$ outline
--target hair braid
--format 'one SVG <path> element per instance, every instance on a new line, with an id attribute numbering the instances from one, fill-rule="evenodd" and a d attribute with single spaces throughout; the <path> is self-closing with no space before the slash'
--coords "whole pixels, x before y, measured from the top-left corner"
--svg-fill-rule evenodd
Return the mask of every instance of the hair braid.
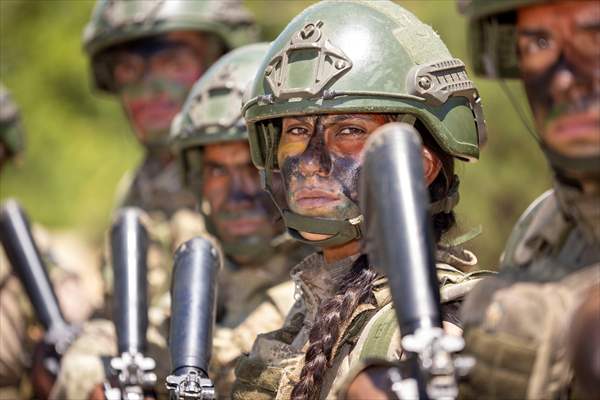
<path id="1" fill-rule="evenodd" d="M 367 256 L 362 254 L 353 264 L 350 270 L 342 281 L 333 297 L 322 302 L 319 306 L 314 324 L 309 334 L 309 345 L 305 357 L 305 362 L 301 372 L 299 381 L 294 387 L 291 396 L 293 400 L 310 400 L 318 398 L 325 373 L 330 366 L 333 349 L 339 337 L 342 321 L 348 320 L 358 305 L 365 302 L 373 302 L 372 284 L 376 277 L 376 273 L 369 268 Z"/>

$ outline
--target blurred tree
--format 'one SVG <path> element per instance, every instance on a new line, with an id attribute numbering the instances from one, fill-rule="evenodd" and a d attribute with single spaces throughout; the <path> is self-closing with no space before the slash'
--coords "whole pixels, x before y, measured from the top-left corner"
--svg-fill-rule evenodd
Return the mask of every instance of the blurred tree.
<path id="1" fill-rule="evenodd" d="M 81 49 L 81 33 L 90 15 L 94 2 L 90 0 L 1 0 L 0 5 L 0 80 L 10 89 L 21 108 L 27 135 L 27 151 L 20 165 L 7 167 L 0 178 L 0 199 L 15 197 L 21 200 L 34 219 L 51 226 L 80 228 L 90 235 L 100 235 L 107 225 L 117 183 L 124 172 L 136 165 L 141 154 L 118 104 L 112 98 L 92 92 L 86 57 Z M 498 84 L 492 81 L 476 80 L 483 99 L 489 130 L 489 140 L 480 161 L 472 165 L 459 165 L 458 171 L 462 178 L 462 199 L 457 211 L 461 232 L 482 224 L 483 232 L 469 247 L 475 249 L 484 267 L 493 267 L 514 222 L 529 203 L 551 184 L 540 152 Z M 468 62 L 467 53 L 466 23 L 456 12 L 454 0 L 399 1 L 437 30 L 454 55 Z M 304 0 L 248 0 L 247 5 L 255 13 L 265 40 L 273 40 L 292 17 L 313 2 Z M 528 111 L 519 83 L 511 83 L 507 85 L 515 94 L 520 107 Z"/>

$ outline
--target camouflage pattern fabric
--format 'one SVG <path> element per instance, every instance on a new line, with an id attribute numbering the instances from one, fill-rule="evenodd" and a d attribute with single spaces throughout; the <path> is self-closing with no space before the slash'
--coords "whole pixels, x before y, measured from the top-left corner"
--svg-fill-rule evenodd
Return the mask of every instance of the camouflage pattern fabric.
<path id="1" fill-rule="evenodd" d="M 215 332 L 211 378 L 215 379 L 218 393 L 228 393 L 233 377 L 232 369 L 236 359 L 241 353 L 249 351 L 252 343 L 258 333 L 281 326 L 283 319 L 293 302 L 293 285 L 283 283 L 289 276 L 290 267 L 306 253 L 300 251 L 298 245 L 286 242 L 265 265 L 240 267 L 228 262 L 220 275 L 218 306 L 225 311 Z M 195 236 L 207 234 L 202 216 L 189 210 L 180 210 L 169 219 L 162 214 L 152 214 L 145 223 L 151 239 L 148 262 L 149 306 L 148 355 L 157 361 L 158 389 L 160 397 L 165 397 L 164 380 L 169 373 L 168 334 L 170 307 L 170 273 L 172 266 L 172 254 L 179 244 Z M 116 333 L 109 317 L 90 321 L 84 325 L 84 331 L 62 359 L 61 370 L 51 397 L 55 399 L 87 398 L 94 387 L 103 382 L 106 375 L 103 361 L 116 354 Z M 106 266 L 107 287 L 111 287 L 111 268 Z"/>
<path id="2" fill-rule="evenodd" d="M 600 246 L 582 228 L 576 216 L 570 215 L 556 191 L 559 187 L 545 193 L 528 208 L 513 230 L 502 257 L 501 274 L 475 288 L 466 300 L 462 312 L 465 322 L 466 351 L 474 355 L 478 361 L 467 382 L 460 388 L 464 398 L 524 398 L 533 399 L 566 397 L 572 389 L 573 371 L 566 354 L 567 334 L 574 312 L 589 288 L 600 283 Z"/>
<path id="3" fill-rule="evenodd" d="M 82 323 L 98 308 L 102 305 L 102 290 L 98 258 L 91 245 L 81 240 L 79 236 L 69 232 L 50 232 L 38 225 L 34 225 L 33 233 L 48 268 L 50 277 L 65 317 L 69 322 Z M 10 266 L 2 248 L 0 246 L 0 327 L 0 398 L 13 398 L 24 395 L 23 390 L 28 391 L 22 377 L 29 366 L 34 343 L 42 339 L 43 335 L 42 327 L 37 322 L 28 298 L 16 276 L 11 273 Z"/>
<path id="4" fill-rule="evenodd" d="M 117 208 L 127 206 L 134 206 L 150 213 L 160 212 L 169 216 L 174 214 L 181 209 L 186 208 L 191 210 L 195 209 L 196 197 L 184 187 L 180 167 L 176 161 L 172 161 L 165 166 L 157 157 L 149 153 L 135 172 L 126 174 L 119 183 L 117 191 Z"/>
<path id="5" fill-rule="evenodd" d="M 236 368 L 236 380 L 233 387 L 232 398 L 238 400 L 289 399 L 294 383 L 298 381 L 308 343 L 309 333 L 315 319 L 318 306 L 322 299 L 330 297 L 336 285 L 350 267 L 355 258 L 351 257 L 332 264 L 326 264 L 321 253 L 315 253 L 304 260 L 293 270 L 292 277 L 301 296 L 287 316 L 283 327 L 270 333 L 259 335 L 253 346 L 252 351 L 248 356 L 242 357 Z M 351 318 L 344 322 L 338 342 L 333 350 L 332 367 L 327 371 L 321 391 L 321 398 L 334 399 L 339 389 L 344 383 L 347 376 L 361 360 L 361 356 L 372 328 L 391 305 L 391 298 L 386 279 L 382 278 L 374 283 L 373 288 L 376 304 L 360 304 Z M 443 303 L 458 302 L 479 278 L 480 272 L 465 274 L 461 269 L 472 269 L 478 261 L 471 252 L 465 251 L 450 254 L 448 249 L 439 249 L 438 254 L 438 275 L 440 280 Z M 394 319 L 385 352 L 391 360 L 400 358 L 399 339 L 399 330 Z M 445 263 L 450 259 L 454 260 L 453 265 Z"/>

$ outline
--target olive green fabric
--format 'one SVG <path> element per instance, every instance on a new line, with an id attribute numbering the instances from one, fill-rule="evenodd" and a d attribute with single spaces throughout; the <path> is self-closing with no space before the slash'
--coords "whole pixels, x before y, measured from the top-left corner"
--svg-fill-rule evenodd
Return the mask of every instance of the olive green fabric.
<path id="1" fill-rule="evenodd" d="M 481 283 L 467 297 L 462 312 L 465 322 L 466 353 L 476 357 L 476 362 L 461 390 L 461 395 L 466 398 L 509 399 L 538 399 L 567 398 L 572 381 L 573 372 L 568 351 L 568 333 L 577 309 L 590 289 L 600 283 L 600 262 L 573 272 L 561 278 L 546 282 L 534 280 L 536 276 L 525 277 L 513 270 L 504 272 Z"/>
<path id="2" fill-rule="evenodd" d="M 6 150 L 9 157 L 15 156 L 21 153 L 25 147 L 25 142 L 24 131 L 21 122 L 19 110 L 17 106 L 14 102 L 8 90 L 0 83 L 0 143 Z"/>
<path id="3" fill-rule="evenodd" d="M 472 67 L 476 73 L 491 78 L 519 78 L 519 72 L 516 45 L 515 16 L 514 12 L 519 8 L 550 1 L 548 0 L 457 0 L 460 12 L 469 18 L 469 50 Z"/>
<path id="4" fill-rule="evenodd" d="M 226 51 L 242 45 L 256 41 L 258 33 L 253 17 L 239 0 L 98 0 L 90 21 L 84 30 L 83 41 L 85 50 L 90 57 L 96 85 L 99 89 L 111 91 L 111 76 L 102 66 L 98 56 L 104 51 L 114 46 L 145 37 L 175 31 L 197 31 L 211 34 L 217 37 Z"/>

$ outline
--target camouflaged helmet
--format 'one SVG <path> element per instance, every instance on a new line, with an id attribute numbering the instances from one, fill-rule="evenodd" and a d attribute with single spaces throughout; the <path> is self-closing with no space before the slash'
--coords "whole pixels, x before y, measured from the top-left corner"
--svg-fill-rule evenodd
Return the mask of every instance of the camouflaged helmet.
<path id="1" fill-rule="evenodd" d="M 172 123 L 170 141 L 173 149 L 183 163 L 183 170 L 187 171 L 186 161 L 183 153 L 187 149 L 214 143 L 236 140 L 246 140 L 248 136 L 247 129 L 241 114 L 242 96 L 244 91 L 254 76 L 259 65 L 267 51 L 269 45 L 265 43 L 258 43 L 241 47 L 225 55 L 206 72 L 193 87 L 181 111 Z"/>
<path id="2" fill-rule="evenodd" d="M 18 107 L 13 101 L 7 89 L 0 83 L 0 142 L 7 151 L 9 157 L 13 157 L 19 154 L 23 151 L 25 146 L 24 133 L 21 123 L 20 115 Z"/>
<path id="3" fill-rule="evenodd" d="M 475 73 L 490 78 L 520 78 L 519 71 L 516 44 L 516 31 L 515 26 L 516 20 L 515 9 L 540 3 L 548 2 L 548 0 L 458 0 L 458 7 L 460 12 L 469 18 L 469 29 L 470 56 Z"/>
<path id="4" fill-rule="evenodd" d="M 102 90 L 111 91 L 111 74 L 99 56 L 106 50 L 114 46 L 145 37 L 175 31 L 199 31 L 212 34 L 219 38 L 226 51 L 242 45 L 256 41 L 259 33 L 253 17 L 247 9 L 242 5 L 241 0 L 98 0 L 90 21 L 84 31 L 83 40 L 85 50 L 90 57 L 96 86 Z"/>
<path id="5" fill-rule="evenodd" d="M 344 0 L 321 2 L 308 8 L 292 20 L 271 46 L 245 98 L 243 114 L 248 126 L 253 162 L 263 173 L 265 185 L 268 190 L 271 172 L 278 169 L 276 153 L 280 136 L 279 117 L 290 116 L 341 113 L 381 113 L 404 114 L 417 119 L 427 130 L 443 151 L 461 160 L 476 160 L 479 156 L 479 149 L 485 140 L 485 124 L 479 95 L 472 81 L 468 77 L 463 62 L 453 57 L 435 31 L 402 7 L 389 1 L 361 1 Z M 311 228 L 310 232 L 331 234 L 335 237 L 317 244 L 331 245 L 344 243 L 356 237 L 360 216 L 344 221 L 300 216 L 282 207 L 282 213 L 289 230 L 297 239 L 299 227 Z"/>

